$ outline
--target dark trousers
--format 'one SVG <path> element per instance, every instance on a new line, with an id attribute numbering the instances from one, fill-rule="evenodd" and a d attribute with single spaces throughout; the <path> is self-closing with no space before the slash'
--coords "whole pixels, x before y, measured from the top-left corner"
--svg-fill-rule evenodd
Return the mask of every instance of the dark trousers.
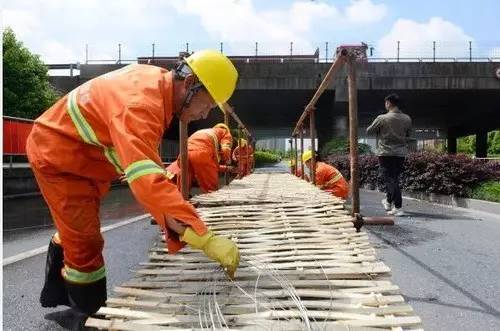
<path id="1" fill-rule="evenodd" d="M 402 208 L 402 199 L 401 192 L 399 184 L 399 179 L 404 167 L 404 157 L 390 156 L 379 156 L 379 160 L 380 172 L 382 176 L 385 183 L 387 192 L 386 191 L 387 202 L 394 203 L 395 208 Z"/>

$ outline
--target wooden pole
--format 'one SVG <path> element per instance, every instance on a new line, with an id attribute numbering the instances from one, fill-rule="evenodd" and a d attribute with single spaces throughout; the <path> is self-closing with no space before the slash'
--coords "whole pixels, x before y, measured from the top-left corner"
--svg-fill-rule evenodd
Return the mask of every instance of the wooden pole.
<path id="1" fill-rule="evenodd" d="M 300 132 L 300 145 L 301 153 L 305 152 L 304 151 L 304 142 L 303 131 L 304 131 L 302 126 L 301 125 Z M 302 158 L 300 158 L 301 162 L 301 179 L 304 179 L 305 175 L 304 170 L 304 163 L 302 162 Z"/>
<path id="2" fill-rule="evenodd" d="M 333 79 L 335 73 L 341 68 L 345 61 L 345 55 L 339 55 L 328 71 L 323 80 L 302 114 L 297 123 L 295 129 L 294 127 L 293 135 L 297 134 L 300 127 L 308 114 L 312 111 L 316 104 L 316 103 L 325 90 L 327 89 Z"/>
<path id="3" fill-rule="evenodd" d="M 297 176 L 298 164 L 298 158 L 297 137 L 295 134 L 294 139 L 295 155 L 295 171 L 294 175 Z"/>
<path id="4" fill-rule="evenodd" d="M 315 186 L 316 182 L 315 175 L 316 171 L 315 166 L 316 168 L 316 162 L 315 157 L 316 153 L 315 142 L 315 110 L 313 109 L 310 113 L 310 127 L 311 147 L 312 156 L 311 163 L 311 167 L 310 171 L 311 177 L 311 181 Z"/>
<path id="5" fill-rule="evenodd" d="M 246 142 L 247 140 L 246 149 L 246 162 L 245 167 L 246 165 L 245 174 L 251 173 L 250 172 L 250 161 L 249 154 L 250 144 L 250 140 L 248 136 L 246 134 Z"/>
<path id="6" fill-rule="evenodd" d="M 187 180 L 188 174 L 188 153 L 187 146 L 188 134 L 187 123 L 183 121 L 179 121 L 179 132 L 180 154 L 181 181 L 181 193 L 185 200 L 188 200 L 189 196 L 189 192 Z"/>
<path id="7" fill-rule="evenodd" d="M 352 215 L 356 216 L 360 211 L 359 184 L 359 175 L 358 171 L 359 167 L 358 160 L 358 115 L 357 94 L 356 71 L 356 63 L 354 58 L 350 57 L 348 61 L 348 86 L 349 108 L 349 135 L 350 157 L 350 164 L 351 180 L 350 182 L 352 198 Z"/>
<path id="8" fill-rule="evenodd" d="M 224 123 L 228 128 L 229 126 L 229 117 L 228 112 L 223 109 L 224 117 Z M 224 181 L 225 185 L 228 185 L 229 183 L 229 173 L 226 171 L 224 174 Z M 226 165 L 230 165 L 232 159 L 230 155 L 230 159 L 226 162 Z"/>
<path id="9" fill-rule="evenodd" d="M 292 137 L 288 140 L 290 147 L 290 161 L 291 165 L 290 168 L 291 168 L 290 170 L 291 174 L 294 174 L 294 171 L 292 171 L 293 165 L 293 159 L 292 155 L 293 149 Z"/>
<path id="10" fill-rule="evenodd" d="M 238 167 L 238 176 L 241 180 L 242 176 L 242 165 L 243 167 L 242 158 L 243 155 L 242 150 L 242 143 L 241 139 L 242 130 L 241 126 L 238 126 L 238 148 L 239 152 Z"/>

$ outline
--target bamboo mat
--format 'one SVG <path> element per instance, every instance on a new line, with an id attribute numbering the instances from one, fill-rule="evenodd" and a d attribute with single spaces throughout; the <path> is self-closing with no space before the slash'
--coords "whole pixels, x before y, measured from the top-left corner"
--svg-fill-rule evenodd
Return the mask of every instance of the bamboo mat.
<path id="1" fill-rule="evenodd" d="M 114 289 L 115 296 L 108 299 L 107 306 L 100 309 L 97 318 L 89 318 L 87 325 L 110 330 L 211 330 L 216 329 L 249 330 L 422 330 L 421 320 L 405 302 L 398 287 L 389 281 L 390 268 L 378 260 L 365 232 L 356 232 L 342 201 L 289 174 L 252 174 L 227 186 L 216 192 L 197 196 L 193 200 L 199 203 L 198 211 L 213 231 L 237 241 L 241 254 L 241 263 L 234 281 L 229 280 L 219 266 L 200 253 L 187 247 L 175 255 L 169 255 L 161 236 L 150 252 L 148 262 L 141 263 L 131 280 Z"/>

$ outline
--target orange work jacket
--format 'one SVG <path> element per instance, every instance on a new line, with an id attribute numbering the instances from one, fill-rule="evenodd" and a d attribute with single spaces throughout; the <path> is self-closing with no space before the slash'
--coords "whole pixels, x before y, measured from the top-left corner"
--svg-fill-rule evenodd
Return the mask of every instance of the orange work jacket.
<path id="1" fill-rule="evenodd" d="M 232 143 L 232 138 L 231 133 L 226 130 L 227 129 L 216 127 L 218 128 L 210 128 L 199 130 L 191 135 L 188 140 L 188 151 L 198 151 L 203 150 L 210 151 L 211 154 L 218 163 L 221 161 L 226 162 L 230 160 Z"/>
<path id="2" fill-rule="evenodd" d="M 208 230 L 192 205 L 185 201 L 175 186 L 168 180 L 158 152 L 161 139 L 165 129 L 169 127 L 173 118 L 173 74 L 165 69 L 149 65 L 134 64 L 98 77 L 85 83 L 62 98 L 34 122 L 40 128 L 34 132 L 33 140 L 39 142 L 36 155 L 62 173 L 69 173 L 98 181 L 111 181 L 124 174 L 135 197 L 156 220 L 160 225 L 165 226 L 165 218 L 171 217 L 191 226 L 197 234 L 203 234 Z M 182 247 L 178 240 L 169 243 L 169 251 L 174 252 Z"/>
<path id="3" fill-rule="evenodd" d="M 339 197 L 346 198 L 348 194 L 348 184 L 340 172 L 334 167 L 330 165 L 323 162 L 316 162 L 316 173 L 315 171 L 316 185 L 321 187 L 325 190 L 331 192 L 335 195 Z"/>

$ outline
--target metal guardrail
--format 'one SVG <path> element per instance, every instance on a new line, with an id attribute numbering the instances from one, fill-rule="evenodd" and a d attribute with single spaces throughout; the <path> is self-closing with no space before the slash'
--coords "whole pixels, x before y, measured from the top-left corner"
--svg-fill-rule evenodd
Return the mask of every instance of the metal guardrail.
<path id="1" fill-rule="evenodd" d="M 32 123 L 35 121 L 31 119 L 30 119 L 15 117 L 9 116 L 5 116 L 5 115 L 1 117 L 4 119 L 15 121 L 28 123 Z"/>

